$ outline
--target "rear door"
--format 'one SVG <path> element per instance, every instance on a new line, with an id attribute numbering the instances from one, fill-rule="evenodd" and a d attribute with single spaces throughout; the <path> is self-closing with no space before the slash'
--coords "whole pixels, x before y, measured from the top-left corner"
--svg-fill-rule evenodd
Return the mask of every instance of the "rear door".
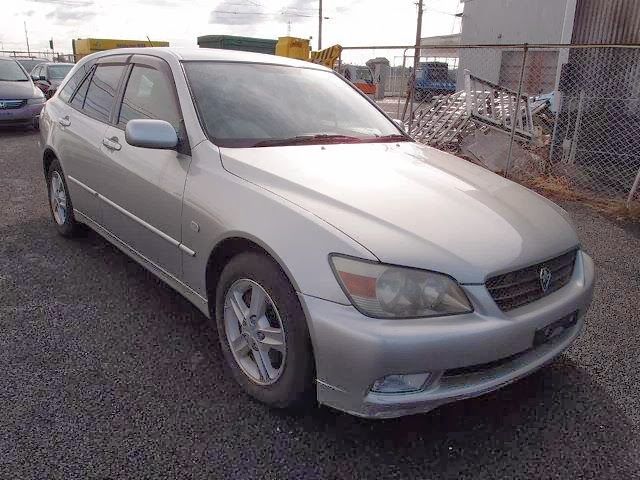
<path id="1" fill-rule="evenodd" d="M 52 141 L 66 177 L 74 209 L 98 223 L 102 221 L 102 205 L 95 194 L 99 188 L 101 175 L 98 168 L 102 158 L 101 147 L 107 125 L 104 120 L 91 115 L 92 111 L 90 105 L 86 103 L 87 92 L 95 74 L 95 66 L 87 72 L 79 69 L 57 98 L 49 102 L 47 109 L 53 121 Z"/>
<path id="2" fill-rule="evenodd" d="M 143 55 L 134 55 L 131 61 L 111 126 L 106 129 L 104 137 L 101 193 L 109 200 L 104 207 L 104 224 L 111 232 L 154 263 L 177 278 L 182 276 L 182 252 L 191 252 L 181 244 L 181 218 L 184 187 L 191 158 L 174 81 L 169 65 L 161 59 Z M 158 119 L 167 121 L 175 128 L 181 141 L 176 150 L 147 149 L 128 145 L 125 138 L 126 123 L 133 119 Z"/>

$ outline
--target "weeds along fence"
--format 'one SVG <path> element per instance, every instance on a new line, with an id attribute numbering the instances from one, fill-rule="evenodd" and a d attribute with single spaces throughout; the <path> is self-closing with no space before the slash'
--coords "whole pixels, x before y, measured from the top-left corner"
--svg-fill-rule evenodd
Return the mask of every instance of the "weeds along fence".
<path id="1" fill-rule="evenodd" d="M 553 176 L 571 188 L 597 198 L 638 202 L 640 194 L 640 45 L 522 45 L 421 45 L 417 69 L 414 65 L 415 46 L 344 47 L 339 63 L 369 67 L 376 90 L 376 101 L 391 116 L 404 122 L 406 129 L 416 140 L 453 153 L 506 176 L 526 183 L 536 178 Z"/>

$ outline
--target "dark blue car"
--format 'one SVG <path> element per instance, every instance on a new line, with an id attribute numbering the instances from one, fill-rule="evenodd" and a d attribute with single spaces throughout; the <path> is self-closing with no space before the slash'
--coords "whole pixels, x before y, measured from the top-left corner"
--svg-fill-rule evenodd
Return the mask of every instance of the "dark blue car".
<path id="1" fill-rule="evenodd" d="M 415 98 L 420 101 L 423 100 L 430 101 L 433 96 L 438 95 L 455 93 L 456 88 L 455 81 L 449 78 L 449 65 L 445 62 L 426 62 L 420 64 L 416 79 Z"/>

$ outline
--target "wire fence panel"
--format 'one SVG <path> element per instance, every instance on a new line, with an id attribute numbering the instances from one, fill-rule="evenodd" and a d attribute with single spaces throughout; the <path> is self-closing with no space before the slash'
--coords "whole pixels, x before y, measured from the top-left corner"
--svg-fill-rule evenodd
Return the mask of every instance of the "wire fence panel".
<path id="1" fill-rule="evenodd" d="M 597 48 L 569 51 L 568 62 L 560 68 L 559 83 L 560 100 L 554 126 L 555 130 L 550 153 L 553 171 L 569 178 L 579 187 L 604 195 L 617 196 L 628 194 L 640 167 L 640 139 L 638 135 L 640 128 L 640 49 Z"/>
<path id="2" fill-rule="evenodd" d="M 604 45 L 421 45 L 418 64 L 414 65 L 415 46 L 343 47 L 337 70 L 375 101 L 390 117 L 404 122 L 406 131 L 418 141 L 455 154 L 511 178 L 524 182 L 550 176 L 561 178 L 568 186 L 599 198 L 636 200 L 640 195 L 640 46 Z M 73 56 L 46 51 L 5 51 L 0 54 L 16 57 L 35 57 L 53 61 L 74 61 Z"/>
<path id="3" fill-rule="evenodd" d="M 376 64 L 385 63 L 377 77 L 372 76 L 378 105 L 391 117 L 403 121 L 407 130 L 416 140 L 453 153 L 511 178 L 525 182 L 544 176 L 560 177 L 570 187 L 602 199 L 637 199 L 640 181 L 640 56 L 639 46 L 592 45 L 530 45 L 465 46 L 445 45 L 421 46 L 419 64 L 414 68 L 414 47 L 343 48 L 341 63 L 366 68 L 374 58 Z"/>
<path id="4" fill-rule="evenodd" d="M 43 51 L 36 51 L 0 50 L 0 56 L 4 56 L 13 57 L 19 59 L 39 59 L 54 62 L 75 63 L 74 54 L 63 54 L 49 50 Z"/>

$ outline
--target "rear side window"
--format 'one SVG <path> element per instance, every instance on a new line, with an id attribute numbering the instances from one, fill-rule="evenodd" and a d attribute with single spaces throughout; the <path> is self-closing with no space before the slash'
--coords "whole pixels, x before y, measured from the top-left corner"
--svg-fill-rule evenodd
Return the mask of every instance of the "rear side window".
<path id="1" fill-rule="evenodd" d="M 153 68 L 141 65 L 135 65 L 130 76 L 126 87 L 118 120 L 119 126 L 124 127 L 129 120 L 136 119 L 155 119 L 164 120 L 173 125 L 176 130 L 180 131 L 180 115 L 173 85 L 165 74 Z"/>
<path id="2" fill-rule="evenodd" d="M 67 82 L 62 90 L 58 94 L 58 98 L 62 99 L 63 101 L 68 102 L 76 88 L 82 80 L 88 70 L 87 63 L 79 67 L 71 78 Z"/>
<path id="3" fill-rule="evenodd" d="M 124 65 L 98 65 L 92 77 L 86 96 L 84 103 L 83 110 L 86 114 L 103 122 L 108 122 L 111 110 L 120 79 L 125 67 Z"/>

